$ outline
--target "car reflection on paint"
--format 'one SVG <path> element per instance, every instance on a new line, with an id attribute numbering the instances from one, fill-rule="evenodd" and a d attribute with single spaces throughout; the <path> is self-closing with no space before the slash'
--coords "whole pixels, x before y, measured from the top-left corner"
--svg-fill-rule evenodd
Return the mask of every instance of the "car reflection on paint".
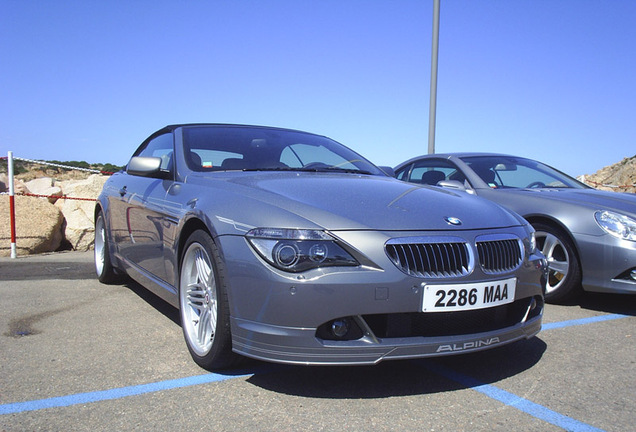
<path id="1" fill-rule="evenodd" d="M 326 137 L 286 129 L 233 125 L 197 124 L 168 126 L 151 135 L 135 152 L 125 170 L 109 178 L 96 204 L 95 263 L 99 280 L 106 283 L 117 282 L 125 273 L 179 309 L 186 344 L 194 360 L 205 369 L 231 367 L 240 356 L 293 364 L 374 364 L 382 360 L 435 356 L 487 349 L 534 336 L 540 329 L 543 310 L 544 258 L 535 248 L 533 229 L 523 218 L 487 201 L 466 194 L 416 187 L 390 177 L 358 154 Z"/>

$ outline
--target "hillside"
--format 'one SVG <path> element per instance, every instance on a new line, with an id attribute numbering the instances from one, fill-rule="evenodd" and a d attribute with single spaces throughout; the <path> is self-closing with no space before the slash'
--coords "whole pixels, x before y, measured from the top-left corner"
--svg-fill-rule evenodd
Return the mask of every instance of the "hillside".
<path id="1" fill-rule="evenodd" d="M 96 171 L 108 173 L 112 173 L 118 171 L 123 168 L 109 163 L 101 164 L 103 163 L 90 164 L 84 161 L 45 161 L 52 164 L 61 165 L 80 168 L 78 170 L 70 169 L 19 160 L 14 160 L 14 172 L 16 180 L 21 180 L 25 182 L 38 178 L 45 177 L 50 177 L 59 181 L 84 179 Z M 0 160 L 0 174 L 7 174 L 8 169 L 6 157 Z"/>
<path id="2" fill-rule="evenodd" d="M 636 193 L 636 155 L 624 159 L 617 163 L 603 168 L 593 174 L 581 176 L 578 179 L 589 185 L 598 189 L 611 191 Z"/>

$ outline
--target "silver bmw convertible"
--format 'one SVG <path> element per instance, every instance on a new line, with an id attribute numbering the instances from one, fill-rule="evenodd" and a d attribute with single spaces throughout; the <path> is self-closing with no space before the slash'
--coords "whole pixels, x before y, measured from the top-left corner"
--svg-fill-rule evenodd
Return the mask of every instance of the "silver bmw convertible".
<path id="1" fill-rule="evenodd" d="M 520 216 L 482 198 L 398 181 L 350 149 L 326 137 L 293 130 L 253 126 L 202 124 L 165 126 L 143 142 L 124 169 L 107 180 L 95 209 L 95 259 L 97 276 L 102 283 L 116 283 L 127 275 L 179 309 L 186 344 L 195 362 L 207 370 L 230 367 L 243 356 L 275 362 L 314 365 L 374 364 L 383 360 L 456 354 L 486 349 L 532 337 L 540 331 L 544 302 L 546 260 L 536 247 L 533 228 Z"/>

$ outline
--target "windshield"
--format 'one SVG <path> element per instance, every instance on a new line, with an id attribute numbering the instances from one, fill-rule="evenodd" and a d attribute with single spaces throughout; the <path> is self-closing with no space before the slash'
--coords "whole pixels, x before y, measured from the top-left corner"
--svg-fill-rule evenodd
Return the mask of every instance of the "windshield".
<path id="1" fill-rule="evenodd" d="M 589 188 L 586 185 L 549 166 L 533 160 L 523 158 L 503 156 L 471 156 L 461 158 L 480 178 L 492 188 Z"/>
<path id="2" fill-rule="evenodd" d="M 348 148 L 328 138 L 303 132 L 270 128 L 242 126 L 224 126 L 204 125 L 183 127 L 184 150 L 189 168 L 195 171 L 266 171 L 270 170 L 281 171 L 340 172 L 385 175 L 376 166 Z"/>

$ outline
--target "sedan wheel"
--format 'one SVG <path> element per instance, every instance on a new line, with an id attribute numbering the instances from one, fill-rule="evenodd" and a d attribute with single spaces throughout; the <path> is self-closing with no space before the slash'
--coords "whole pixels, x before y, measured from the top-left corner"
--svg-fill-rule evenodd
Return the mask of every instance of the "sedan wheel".
<path id="1" fill-rule="evenodd" d="M 556 303 L 570 300 L 580 293 L 581 283 L 581 273 L 577 255 L 570 239 L 562 230 L 547 224 L 537 223 L 533 225 L 536 231 L 536 238 L 538 247 L 547 259 L 548 267 L 548 273 L 545 298 L 549 302 Z"/>
<path id="2" fill-rule="evenodd" d="M 227 367 L 234 363 L 236 356 L 231 350 L 231 341 L 229 319 L 229 312 L 223 267 L 215 244 L 206 232 L 199 230 L 193 233 L 188 239 L 181 263 L 180 272 L 179 294 L 181 323 L 188 348 L 195 362 L 205 369 L 217 369 Z"/>

